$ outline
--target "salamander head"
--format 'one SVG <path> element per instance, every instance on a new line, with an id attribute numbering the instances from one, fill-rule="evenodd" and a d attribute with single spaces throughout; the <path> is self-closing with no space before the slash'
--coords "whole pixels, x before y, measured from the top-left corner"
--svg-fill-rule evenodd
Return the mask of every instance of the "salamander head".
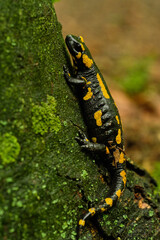
<path id="1" fill-rule="evenodd" d="M 82 36 L 78 37 L 71 35 L 67 35 L 65 40 L 66 42 L 66 44 L 71 55 L 73 60 L 74 66 L 78 68 L 78 69 L 82 69 L 91 68 L 93 64 L 93 61 L 89 51 L 84 42 Z"/>

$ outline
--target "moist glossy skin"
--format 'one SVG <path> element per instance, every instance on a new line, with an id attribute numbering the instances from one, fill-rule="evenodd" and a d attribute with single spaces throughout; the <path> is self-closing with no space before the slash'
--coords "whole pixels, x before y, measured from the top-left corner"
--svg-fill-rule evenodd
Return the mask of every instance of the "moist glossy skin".
<path id="1" fill-rule="evenodd" d="M 113 206 L 114 203 L 119 199 L 126 184 L 126 176 L 125 165 L 126 159 L 124 153 L 122 126 L 118 110 L 102 76 L 82 38 L 71 35 L 66 36 L 66 44 L 73 60 L 73 66 L 75 71 L 75 75 L 71 76 L 67 68 L 64 65 L 64 74 L 67 82 L 75 87 L 82 111 L 88 132 L 88 138 L 81 131 L 78 138 L 76 138 L 81 147 L 86 150 L 98 155 L 101 163 L 108 169 L 111 177 L 111 186 L 110 191 L 106 194 L 106 198 L 100 202 L 98 206 L 88 209 L 88 213 L 79 221 L 79 226 L 84 227 L 87 218 L 98 212 L 102 212 Z"/>

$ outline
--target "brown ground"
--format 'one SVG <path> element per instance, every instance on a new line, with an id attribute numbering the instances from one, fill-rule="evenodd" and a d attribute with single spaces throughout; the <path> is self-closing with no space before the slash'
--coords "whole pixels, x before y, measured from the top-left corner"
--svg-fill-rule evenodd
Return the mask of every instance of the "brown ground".
<path id="1" fill-rule="evenodd" d="M 160 89 L 160 0 L 141 0 L 119 1 L 103 0 L 99 1 L 95 0 L 83 0 L 79 1 L 71 0 L 62 0 L 54 5 L 59 19 L 63 27 L 63 32 L 64 36 L 68 34 L 82 35 L 93 56 L 95 61 L 106 79 L 113 96 L 118 106 L 123 123 L 124 132 L 126 141 L 126 151 L 128 156 L 134 161 L 139 163 L 148 170 L 152 171 L 155 165 L 155 162 L 159 161 L 160 155 L 160 97 L 159 93 Z M 130 94 L 121 87 L 121 81 L 127 74 L 129 69 L 136 64 L 142 62 L 149 58 L 149 63 L 147 69 L 148 82 L 146 82 L 145 87 L 136 94 Z"/>

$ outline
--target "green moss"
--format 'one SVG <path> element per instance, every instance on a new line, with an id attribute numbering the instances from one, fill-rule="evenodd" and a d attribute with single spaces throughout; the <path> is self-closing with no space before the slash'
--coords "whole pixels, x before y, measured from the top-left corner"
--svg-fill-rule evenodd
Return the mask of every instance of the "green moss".
<path id="1" fill-rule="evenodd" d="M 32 120 L 33 129 L 36 134 L 40 134 L 43 135 L 48 132 L 51 132 L 56 133 L 60 130 L 61 126 L 61 124 L 58 116 L 56 116 L 56 101 L 54 97 L 47 95 L 47 102 L 41 102 L 41 105 L 37 105 L 33 104 L 32 113 L 33 113 Z"/>
<path id="2" fill-rule="evenodd" d="M 20 145 L 17 140 L 17 138 L 10 133 L 7 133 L 1 136 L 0 137 L 0 157 L 3 165 L 11 163 L 16 161 L 17 158 L 19 154 L 20 150 Z"/>
<path id="3" fill-rule="evenodd" d="M 82 170 L 82 172 L 81 177 L 85 179 L 88 175 L 87 171 L 86 170 Z"/>
<path id="4" fill-rule="evenodd" d="M 150 210 L 149 213 L 149 217 L 153 217 L 154 213 L 154 211 Z"/>

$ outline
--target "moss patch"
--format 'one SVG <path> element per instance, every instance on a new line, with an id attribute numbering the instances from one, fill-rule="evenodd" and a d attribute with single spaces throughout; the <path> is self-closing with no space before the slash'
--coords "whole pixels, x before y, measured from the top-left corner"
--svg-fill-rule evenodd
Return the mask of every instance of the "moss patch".
<path id="1" fill-rule="evenodd" d="M 17 140 L 17 138 L 10 133 L 7 133 L 1 136 L 0 137 L 0 157 L 3 165 L 11 163 L 16 161 L 17 158 L 19 154 L 20 150 L 20 145 Z"/>
<path id="2" fill-rule="evenodd" d="M 33 104 L 32 114 L 33 113 L 32 119 L 33 129 L 36 134 L 40 134 L 43 135 L 48 132 L 52 132 L 56 133 L 60 130 L 61 126 L 61 124 L 58 116 L 56 116 L 56 101 L 54 97 L 47 95 L 47 102 L 41 102 L 41 105 L 37 105 Z"/>

